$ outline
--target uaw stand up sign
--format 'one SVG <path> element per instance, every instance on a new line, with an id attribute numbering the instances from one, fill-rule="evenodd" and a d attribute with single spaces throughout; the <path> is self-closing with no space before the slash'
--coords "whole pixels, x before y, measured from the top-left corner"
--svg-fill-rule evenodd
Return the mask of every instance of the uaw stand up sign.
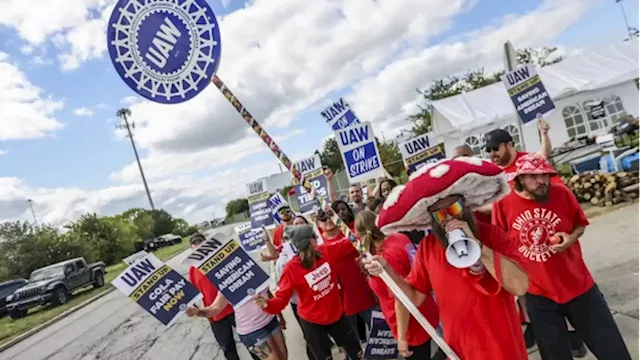
<path id="1" fill-rule="evenodd" d="M 191 99 L 203 90 L 209 84 L 218 67 L 221 53 L 219 28 L 214 14 L 205 0 L 119 0 L 111 16 L 107 32 L 108 47 L 111 59 L 118 73 L 128 86 L 143 97 L 156 102 L 168 104 L 177 104 Z"/>

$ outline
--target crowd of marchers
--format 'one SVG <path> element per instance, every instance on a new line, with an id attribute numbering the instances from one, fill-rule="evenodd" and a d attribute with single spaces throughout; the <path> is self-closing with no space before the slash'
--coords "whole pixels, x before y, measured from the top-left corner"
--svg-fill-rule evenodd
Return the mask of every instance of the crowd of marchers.
<path id="1" fill-rule="evenodd" d="M 431 337 L 379 276 L 386 272 L 461 360 L 523 360 L 528 358 L 528 350 L 536 346 L 543 360 L 569 360 L 586 356 L 587 348 L 600 360 L 623 360 L 631 358 L 603 295 L 599 290 L 583 260 L 579 240 L 589 223 L 575 196 L 565 185 L 547 159 L 551 150 L 547 123 L 540 119 L 541 150 L 535 154 L 517 151 L 512 137 L 504 129 L 493 130 L 485 135 L 486 160 L 475 157 L 468 145 L 458 147 L 451 158 L 424 166 L 411 174 L 406 184 L 398 185 L 391 179 L 381 179 L 365 204 L 361 186 L 349 188 L 349 202 L 338 199 L 328 180 L 331 205 L 316 210 L 308 217 L 294 214 L 290 208 L 281 208 L 278 214 L 282 222 L 266 243 L 266 249 L 261 255 L 263 261 L 275 261 L 276 291 L 256 294 L 253 300 L 235 309 L 197 269 L 191 267 L 189 279 L 204 295 L 203 306 L 188 308 L 188 316 L 207 318 L 227 360 L 239 359 L 234 338 L 235 331 L 254 359 L 283 360 L 289 358 L 283 334 L 286 325 L 280 313 L 290 305 L 304 336 L 309 360 L 331 359 L 336 347 L 349 359 L 361 359 L 370 329 L 372 310 L 381 311 L 395 338 L 400 355 L 406 359 L 444 359 L 448 356 L 441 350 L 433 351 Z M 466 268 L 453 267 L 446 255 L 450 233 L 461 232 L 480 249 L 478 261 Z M 197 234 L 190 239 L 194 249 L 205 239 Z M 331 219 L 336 215 L 349 229 L 344 231 Z M 357 249 L 363 248 L 374 256 L 366 259 Z M 325 175 L 329 181 L 333 175 L 327 168 Z"/>

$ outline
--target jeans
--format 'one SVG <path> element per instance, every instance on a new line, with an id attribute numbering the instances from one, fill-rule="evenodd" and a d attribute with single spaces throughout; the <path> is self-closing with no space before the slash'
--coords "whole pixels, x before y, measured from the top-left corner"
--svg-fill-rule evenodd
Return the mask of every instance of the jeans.
<path id="1" fill-rule="evenodd" d="M 355 360 L 360 358 L 362 350 L 353 329 L 344 317 L 332 324 L 327 325 L 323 325 L 312 323 L 300 318 L 300 324 L 307 343 L 314 355 L 315 359 L 323 360 L 332 358 L 330 343 L 326 340 L 329 334 L 336 341 L 337 345 L 344 348 L 349 358 Z"/>
<path id="2" fill-rule="evenodd" d="M 369 328 L 369 332 L 371 326 L 372 308 L 358 313 L 354 315 L 347 316 L 346 318 L 347 320 L 358 336 L 361 342 L 367 341 L 366 329 Z M 364 330 L 358 323 L 360 319 L 365 325 Z"/>
<path id="3" fill-rule="evenodd" d="M 604 298 L 596 284 L 589 291 L 564 304 L 559 304 L 548 298 L 527 293 L 526 298 L 527 307 L 533 331 L 542 360 L 573 360 L 568 333 L 565 317 L 569 320 L 592 353 L 600 360 L 622 360 L 631 359 L 630 355 Z"/>
<path id="4" fill-rule="evenodd" d="M 233 313 L 222 319 L 210 323 L 215 339 L 223 350 L 226 360 L 240 360 L 237 352 L 235 340 L 233 334 L 233 329 L 235 326 L 235 317 Z M 258 357 L 250 352 L 251 355 L 254 360 L 260 360 Z"/>

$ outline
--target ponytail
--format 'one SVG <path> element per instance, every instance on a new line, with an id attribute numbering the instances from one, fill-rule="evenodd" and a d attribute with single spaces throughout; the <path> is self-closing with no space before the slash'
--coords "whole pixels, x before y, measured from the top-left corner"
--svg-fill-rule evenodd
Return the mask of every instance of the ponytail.
<path id="1" fill-rule="evenodd" d="M 386 237 L 376 225 L 376 214 L 369 210 L 363 210 L 357 213 L 355 223 L 355 227 L 365 249 L 372 254 L 376 254 L 377 250 Z"/>

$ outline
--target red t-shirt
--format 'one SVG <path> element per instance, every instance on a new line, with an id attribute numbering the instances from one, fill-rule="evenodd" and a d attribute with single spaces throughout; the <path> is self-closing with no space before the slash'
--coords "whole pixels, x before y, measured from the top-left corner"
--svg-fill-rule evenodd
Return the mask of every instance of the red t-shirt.
<path id="1" fill-rule="evenodd" d="M 500 285 L 488 272 L 484 266 L 474 266 L 468 269 L 457 269 L 447 263 L 444 249 L 439 240 L 431 233 L 419 245 L 417 254 L 410 273 L 406 279 L 409 284 L 423 294 L 429 294 L 433 289 L 439 307 L 445 340 L 462 360 L 524 360 L 528 358 L 513 296 Z M 486 246 L 495 250 L 495 261 L 499 264 L 500 253 L 518 262 L 517 250 L 502 230 L 495 226 L 479 222 L 477 226 L 478 230 L 477 237 Z"/>
<path id="2" fill-rule="evenodd" d="M 218 290 L 212 282 L 199 270 L 192 265 L 189 269 L 189 280 L 203 295 L 203 302 L 205 306 L 210 306 L 214 301 L 218 293 Z M 218 321 L 233 313 L 234 312 L 233 308 L 230 303 L 220 312 L 215 316 L 213 318 L 209 318 L 210 321 Z"/>
<path id="3" fill-rule="evenodd" d="M 516 163 L 518 159 L 529 153 L 526 152 L 517 152 L 515 160 L 511 164 L 507 166 L 502 168 L 505 173 L 507 174 L 507 178 L 510 186 L 513 187 L 514 185 L 514 179 L 516 176 Z M 550 181 L 551 183 L 560 184 L 565 184 L 559 176 L 551 176 Z"/>
<path id="4" fill-rule="evenodd" d="M 549 247 L 549 238 L 558 232 L 564 232 L 570 234 L 576 226 L 587 226 L 589 222 L 574 195 L 566 186 L 552 184 L 549 188 L 549 202 L 542 204 L 524 198 L 513 192 L 497 202 L 493 206 L 493 222 L 500 227 L 508 232 L 515 243 L 522 258 L 530 280 L 529 292 L 533 294 L 547 297 L 558 303 L 565 303 L 586 292 L 594 285 L 594 281 L 583 260 L 579 241 L 563 252 L 555 253 Z"/>
<path id="5" fill-rule="evenodd" d="M 487 224 L 491 224 L 492 222 L 492 217 L 490 213 L 485 213 L 478 211 L 474 211 L 473 213 L 475 217 L 478 222 L 483 222 Z"/>
<path id="6" fill-rule="evenodd" d="M 274 230 L 273 237 L 273 244 L 276 249 L 281 249 L 282 243 L 283 232 L 285 228 L 285 225 L 280 225 Z"/>
<path id="7" fill-rule="evenodd" d="M 383 257 L 396 273 L 405 278 L 410 273 L 412 263 L 416 253 L 416 248 L 406 235 L 395 233 L 388 236 L 377 251 L 377 254 Z M 395 308 L 395 297 L 392 292 L 380 277 L 372 277 L 369 278 L 369 285 L 379 299 L 380 307 L 391 330 L 397 340 L 397 324 Z M 406 339 L 410 346 L 418 346 L 423 344 L 430 339 L 429 335 L 412 316 L 409 322 Z M 439 321 L 438 308 L 432 296 L 428 295 L 426 299 L 418 308 L 420 311 L 434 327 L 438 326 Z"/>
<path id="8" fill-rule="evenodd" d="M 337 276 L 341 289 L 342 301 L 345 315 L 349 316 L 373 308 L 376 304 L 373 292 L 370 287 L 364 274 L 358 263 L 357 259 L 345 258 L 344 260 L 336 264 L 335 268 Z M 339 241 L 349 241 L 341 232 L 337 237 L 330 239 L 323 233 L 324 244 L 330 244 Z"/>
<path id="9" fill-rule="evenodd" d="M 273 298 L 268 300 L 266 312 L 272 314 L 279 314 L 287 305 L 294 292 L 298 294 L 298 313 L 301 318 L 309 322 L 322 325 L 327 325 L 335 323 L 342 317 L 343 313 L 340 293 L 337 287 L 337 275 L 335 269 L 338 263 L 348 259 L 354 261 L 359 255 L 357 251 L 348 240 L 320 245 L 317 249 L 321 254 L 321 258 L 317 260 L 312 269 L 306 269 L 302 267 L 300 257 L 296 256 L 290 260 L 284 268 L 278 285 L 278 289 Z"/>

